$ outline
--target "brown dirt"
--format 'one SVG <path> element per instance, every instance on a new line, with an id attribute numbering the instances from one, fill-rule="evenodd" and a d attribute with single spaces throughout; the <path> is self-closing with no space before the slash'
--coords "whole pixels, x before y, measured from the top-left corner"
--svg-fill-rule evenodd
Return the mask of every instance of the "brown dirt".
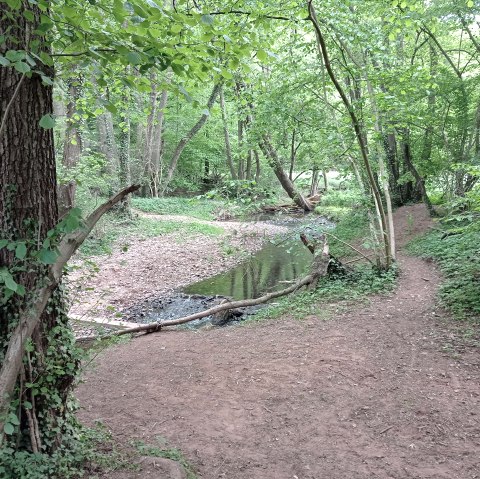
<path id="1" fill-rule="evenodd" d="M 398 287 L 392 295 L 374 297 L 368 305 L 358 305 L 349 311 L 342 311 L 329 321 L 322 321 L 314 315 L 300 321 L 287 318 L 244 326 L 193 332 L 174 331 L 146 336 L 109 350 L 97 362 L 96 369 L 89 372 L 78 393 L 83 408 L 79 416 L 85 423 L 101 420 L 121 442 L 138 439 L 154 445 L 159 435 L 184 452 L 196 470 L 198 478 L 259 479 L 444 479 L 480 478 L 480 359 L 477 350 L 465 348 L 459 356 L 442 347 L 455 341 L 456 330 L 434 303 L 440 276 L 433 264 L 400 253 L 401 272 Z M 421 205 L 400 209 L 396 214 L 397 237 L 400 248 L 412 236 L 426 229 L 430 223 Z M 162 477 L 145 470 L 129 477 Z M 128 477 L 114 472 L 105 478 L 116 479 Z"/>

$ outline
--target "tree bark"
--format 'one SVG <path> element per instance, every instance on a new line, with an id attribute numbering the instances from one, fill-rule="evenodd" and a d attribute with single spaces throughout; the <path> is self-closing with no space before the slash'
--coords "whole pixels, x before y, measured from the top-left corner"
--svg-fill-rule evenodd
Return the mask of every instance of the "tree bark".
<path id="1" fill-rule="evenodd" d="M 39 124 L 42 117 L 53 112 L 52 87 L 43 83 L 39 74 L 33 72 L 30 78 L 20 74 L 12 67 L 0 67 L 0 119 L 5 121 L 6 127 L 0 135 L 0 238 L 15 241 L 31 242 L 40 247 L 48 233 L 55 225 L 58 218 L 53 130 L 41 128 Z M 48 371 L 45 364 L 49 347 L 56 347 L 52 330 L 57 327 L 63 331 L 68 331 L 67 320 L 60 291 L 55 291 L 56 298 L 42 315 L 32 334 L 34 349 L 32 361 L 32 376 L 40 383 L 48 383 L 50 391 L 46 394 L 40 392 L 35 397 L 36 413 L 41 433 L 50 435 L 52 441 L 45 445 L 45 451 L 49 452 L 60 444 L 57 435 L 64 431 L 62 420 L 68 410 L 67 398 L 77 367 L 71 356 L 71 349 L 67 339 L 63 353 L 58 356 L 58 368 L 64 368 L 64 374 L 47 378 Z M 36 4 L 28 4 L 33 16 L 33 21 L 27 21 L 23 16 L 3 5 L 3 11 L 12 15 L 2 14 L 0 21 L 0 31 L 9 32 L 0 49 L 2 55 L 7 50 L 20 50 L 31 51 L 30 42 L 38 41 L 43 45 L 49 44 L 36 33 L 42 13 Z M 18 325 L 18 315 L 25 305 L 25 300 L 19 295 L 15 295 L 0 305 L 0 353 L 3 364 L 10 335 Z M 42 276 L 41 268 L 27 261 L 27 272 L 20 271 L 14 274 L 15 281 L 29 291 L 36 287 Z M 17 262 L 14 253 L 3 247 L 0 251 L 0 268 L 12 269 Z M 20 399 L 20 410 L 23 401 L 30 397 L 14 397 L 12 388 L 8 398 L 1 397 L 2 401 Z M 44 75 L 53 78 L 53 69 L 46 66 L 40 66 Z M 21 420 L 21 430 L 28 435 L 28 421 Z M 47 394 L 57 394 L 58 400 L 55 405 Z M 6 112 L 9 102 L 12 108 Z M 70 370 L 66 365 L 72 361 Z M 51 437 L 56 428 L 55 438 Z M 26 418 L 24 408 L 22 418 Z"/>

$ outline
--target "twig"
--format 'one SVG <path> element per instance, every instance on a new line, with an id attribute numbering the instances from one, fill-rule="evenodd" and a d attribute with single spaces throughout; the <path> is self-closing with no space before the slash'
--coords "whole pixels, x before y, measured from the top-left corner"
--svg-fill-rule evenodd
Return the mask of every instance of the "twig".
<path id="1" fill-rule="evenodd" d="M 380 435 L 385 433 L 394 427 L 393 425 L 387 427 L 386 428 L 379 432 L 379 436 Z"/>
<path id="2" fill-rule="evenodd" d="M 6 120 L 13 103 L 19 92 L 21 86 L 25 77 L 25 74 L 23 74 L 19 81 L 11 98 L 5 110 L 0 127 L 0 139 L 2 135 L 6 125 Z"/>
<path id="3" fill-rule="evenodd" d="M 373 266 L 374 264 L 368 256 L 364 254 L 359 250 L 350 244 L 340 239 L 334 235 L 330 233 L 326 232 L 323 233 L 332 237 L 343 244 L 349 247 L 353 250 L 355 251 L 359 254 L 364 258 L 368 260 Z"/>

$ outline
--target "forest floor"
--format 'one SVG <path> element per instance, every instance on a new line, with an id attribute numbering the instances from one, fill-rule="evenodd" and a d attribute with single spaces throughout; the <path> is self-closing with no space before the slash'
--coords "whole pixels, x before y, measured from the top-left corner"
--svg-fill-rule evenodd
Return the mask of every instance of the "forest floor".
<path id="1" fill-rule="evenodd" d="M 411 238 L 427 230 L 430 224 L 423 207 L 418 205 L 399 209 L 395 214 L 401 273 L 397 288 L 390 294 L 371 297 L 367 304 L 337 304 L 326 317 L 325 310 L 299 320 L 287 317 L 231 327 L 193 331 L 170 331 L 144 336 L 110 349 L 100 356 L 77 391 L 82 408 L 78 417 L 88 425 L 100 420 L 120 443 L 127 444 L 133 440 L 159 447 L 164 443 L 179 449 L 193 466 L 197 478 L 260 479 L 467 479 L 480 478 L 480 358 L 478 349 L 468 346 L 462 325 L 453 321 L 436 305 L 436 294 L 441 278 L 434 264 L 407 255 L 401 250 Z M 139 471 L 117 471 L 101 476 L 110 479 L 150 478 L 167 479 L 186 477 L 161 461 L 152 458 L 141 463 Z"/>

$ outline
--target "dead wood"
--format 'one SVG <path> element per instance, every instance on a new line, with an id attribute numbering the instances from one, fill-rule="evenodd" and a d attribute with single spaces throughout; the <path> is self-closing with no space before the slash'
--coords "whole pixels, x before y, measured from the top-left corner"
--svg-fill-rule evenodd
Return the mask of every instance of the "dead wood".
<path id="1" fill-rule="evenodd" d="M 58 246 L 59 255 L 55 263 L 49 267 L 38 288 L 29 294 L 30 298 L 25 309 L 21 315 L 19 323 L 11 335 L 0 372 L 0 431 L 3 431 L 4 423 L 16 382 L 20 371 L 25 350 L 25 345 L 36 327 L 52 293 L 61 280 L 63 270 L 67 262 L 87 237 L 100 218 L 113 206 L 130 193 L 139 189 L 140 185 L 132 185 L 118 193 L 96 209 L 78 230 L 64 236 Z M 0 433 L 0 445 L 4 435 Z"/>

